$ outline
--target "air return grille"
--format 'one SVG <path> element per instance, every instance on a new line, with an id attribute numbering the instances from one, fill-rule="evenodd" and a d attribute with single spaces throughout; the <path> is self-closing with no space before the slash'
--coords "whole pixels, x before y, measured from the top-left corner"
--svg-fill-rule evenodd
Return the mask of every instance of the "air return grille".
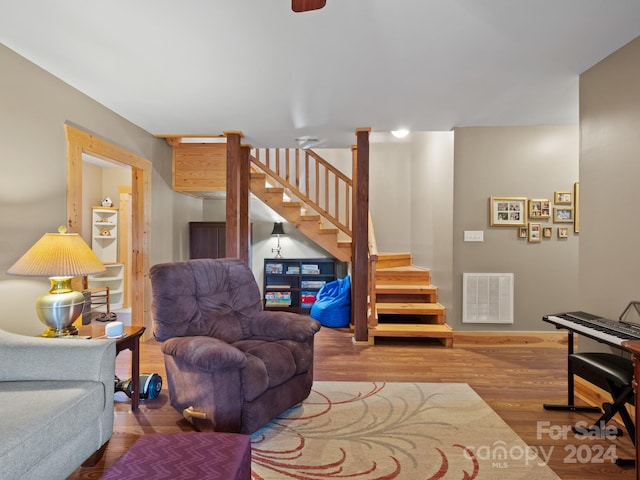
<path id="1" fill-rule="evenodd" d="M 483 324 L 492 323 L 513 323 L 513 309 L 514 273 L 463 273 L 463 323 L 479 323 Z"/>

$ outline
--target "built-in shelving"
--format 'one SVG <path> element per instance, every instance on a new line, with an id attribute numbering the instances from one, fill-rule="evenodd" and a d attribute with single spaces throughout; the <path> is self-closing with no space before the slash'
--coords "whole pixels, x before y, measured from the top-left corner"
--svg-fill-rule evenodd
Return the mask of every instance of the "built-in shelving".
<path id="1" fill-rule="evenodd" d="M 103 263 L 114 263 L 118 262 L 118 209 L 111 207 L 92 207 L 92 229 L 91 233 L 92 239 L 92 249 L 94 252 Z"/>
<path id="2" fill-rule="evenodd" d="M 122 309 L 124 302 L 125 268 L 123 263 L 119 263 L 118 252 L 118 209 L 113 207 L 92 207 L 92 225 L 91 229 L 92 243 L 92 250 L 105 265 L 106 272 L 88 277 L 88 287 L 96 289 L 109 288 L 109 309 Z M 107 311 L 107 304 L 96 307 L 96 311 Z"/>
<path id="3" fill-rule="evenodd" d="M 265 309 L 294 311 L 293 312 L 308 314 L 316 298 L 318 292 L 324 284 L 336 280 L 337 276 L 335 260 L 330 258 L 288 259 L 275 258 L 264 260 L 264 277 L 263 300 Z"/>

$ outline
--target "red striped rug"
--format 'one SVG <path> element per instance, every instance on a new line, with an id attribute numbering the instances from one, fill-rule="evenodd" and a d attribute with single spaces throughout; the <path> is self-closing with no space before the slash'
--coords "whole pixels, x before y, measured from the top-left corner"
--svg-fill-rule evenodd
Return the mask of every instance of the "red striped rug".
<path id="1" fill-rule="evenodd" d="M 414 480 L 465 479 L 545 480 L 558 478 L 545 463 L 544 453 L 527 446 L 507 424 L 466 384 L 424 383 L 315 382 L 312 393 L 302 405 L 288 411 L 252 436 L 252 479 L 257 480 L 289 479 L 308 480 L 332 479 L 367 480 L 405 479 Z"/>

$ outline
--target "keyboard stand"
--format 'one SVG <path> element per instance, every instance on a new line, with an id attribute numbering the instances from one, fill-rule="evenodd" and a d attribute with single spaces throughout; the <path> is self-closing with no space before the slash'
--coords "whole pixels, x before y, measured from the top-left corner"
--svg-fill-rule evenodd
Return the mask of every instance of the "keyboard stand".
<path id="1" fill-rule="evenodd" d="M 568 329 L 568 342 L 567 365 L 568 379 L 567 383 L 568 387 L 567 396 L 567 404 L 543 404 L 543 408 L 546 410 L 550 410 L 577 411 L 602 413 L 601 408 L 596 406 L 575 405 L 574 382 L 574 377 L 571 364 L 568 357 L 574 353 L 574 332 Z"/>

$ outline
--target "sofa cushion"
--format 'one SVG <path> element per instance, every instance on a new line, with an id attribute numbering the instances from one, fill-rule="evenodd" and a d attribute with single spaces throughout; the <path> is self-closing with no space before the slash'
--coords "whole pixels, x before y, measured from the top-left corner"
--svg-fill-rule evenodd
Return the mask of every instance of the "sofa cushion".
<path id="1" fill-rule="evenodd" d="M 27 474 L 38 462 L 56 452 L 61 444 L 66 444 L 69 437 L 75 437 L 95 424 L 105 408 L 105 395 L 103 383 L 88 381 L 14 381 L 12 382 L 0 382 L 0 439 L 0 469 L 3 473 L 3 478 L 18 478 Z M 96 443 L 95 450 L 101 446 Z"/>

